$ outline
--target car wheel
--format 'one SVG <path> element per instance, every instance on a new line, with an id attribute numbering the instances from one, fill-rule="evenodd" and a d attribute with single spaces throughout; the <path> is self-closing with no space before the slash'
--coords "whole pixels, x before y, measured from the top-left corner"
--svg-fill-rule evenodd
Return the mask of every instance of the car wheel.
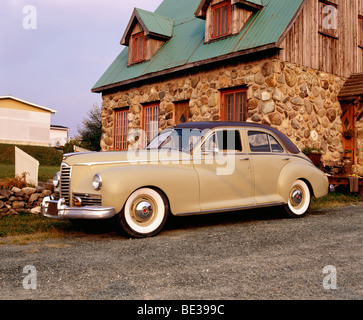
<path id="1" fill-rule="evenodd" d="M 298 180 L 293 183 L 289 195 L 288 202 L 285 206 L 285 210 L 290 217 L 301 217 L 305 216 L 310 205 L 311 197 L 310 190 L 308 186 L 303 180 Z"/>
<path id="2" fill-rule="evenodd" d="M 125 204 L 123 209 L 118 216 L 118 220 L 123 230 L 129 236 L 138 238 L 151 237 L 159 233 L 165 224 L 168 214 L 168 203 L 164 195 L 153 189 L 149 188 L 141 188 L 130 195 Z"/>

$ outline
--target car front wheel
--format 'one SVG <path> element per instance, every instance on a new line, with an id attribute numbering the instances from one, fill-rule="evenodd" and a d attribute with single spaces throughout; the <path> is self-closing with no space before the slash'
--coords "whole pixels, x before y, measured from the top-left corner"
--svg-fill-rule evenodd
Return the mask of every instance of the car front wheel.
<path id="1" fill-rule="evenodd" d="M 139 238 L 147 237 L 151 237 L 159 233 L 165 224 L 168 214 L 168 203 L 164 195 L 154 189 L 148 188 L 142 188 L 132 193 L 127 200 L 122 211 L 118 214 L 118 221 L 123 230 L 127 233 L 128 236 Z"/>
<path id="2" fill-rule="evenodd" d="M 305 182 L 301 180 L 296 180 L 293 184 L 290 190 L 288 202 L 285 206 L 285 210 L 290 217 L 301 217 L 305 216 L 309 208 L 311 199 L 311 195 L 310 190 L 308 186 Z"/>

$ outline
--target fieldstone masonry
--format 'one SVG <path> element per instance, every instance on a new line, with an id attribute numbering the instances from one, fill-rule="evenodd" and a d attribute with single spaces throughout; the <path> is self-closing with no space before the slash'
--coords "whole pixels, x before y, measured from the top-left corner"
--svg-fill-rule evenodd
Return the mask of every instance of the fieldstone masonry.
<path id="1" fill-rule="evenodd" d="M 231 88 L 244 86 L 247 90 L 248 122 L 267 124 L 278 129 L 284 133 L 301 149 L 306 146 L 321 148 L 324 153 L 322 159 L 325 164 L 337 164 L 342 160 L 343 152 L 342 138 L 341 107 L 338 99 L 338 95 L 346 79 L 338 76 L 289 63 L 276 59 L 267 59 L 236 66 L 226 66 L 216 69 L 139 87 L 103 96 L 103 109 L 102 113 L 103 133 L 101 144 L 102 150 L 112 150 L 114 145 L 114 135 L 113 131 L 114 117 L 114 110 L 125 107 L 129 108 L 129 149 L 138 148 L 135 139 L 142 128 L 142 112 L 143 104 L 158 101 L 160 105 L 159 131 L 175 124 L 175 102 L 189 100 L 189 121 L 220 121 L 221 90 Z M 363 124 L 359 124 L 359 136 L 363 139 Z M 359 158 L 357 166 L 363 170 L 363 158 Z"/>

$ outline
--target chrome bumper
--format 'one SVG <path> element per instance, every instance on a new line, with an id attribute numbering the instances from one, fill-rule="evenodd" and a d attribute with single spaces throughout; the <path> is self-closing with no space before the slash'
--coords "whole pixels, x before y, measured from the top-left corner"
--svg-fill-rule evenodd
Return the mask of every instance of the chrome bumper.
<path id="1" fill-rule="evenodd" d="M 79 219 L 92 220 L 105 219 L 112 218 L 115 214 L 115 209 L 112 207 L 88 206 L 89 207 L 69 207 L 65 205 L 65 199 L 53 200 L 49 197 L 45 197 L 42 203 L 41 208 L 42 215 L 49 218 L 61 220 L 68 219 Z"/>

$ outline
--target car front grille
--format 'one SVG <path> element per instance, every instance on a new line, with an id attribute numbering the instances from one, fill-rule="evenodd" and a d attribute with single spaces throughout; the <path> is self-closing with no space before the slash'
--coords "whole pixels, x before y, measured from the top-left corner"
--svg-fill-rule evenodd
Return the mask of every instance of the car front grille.
<path id="1" fill-rule="evenodd" d="M 74 206 L 74 201 L 75 197 L 76 197 L 80 198 L 82 202 L 82 206 L 101 206 L 102 204 L 102 197 L 98 195 L 85 194 L 77 193 L 73 193 L 72 196 L 73 200 L 73 204 Z"/>
<path id="2" fill-rule="evenodd" d="M 64 198 L 67 206 L 71 205 L 70 204 L 70 192 L 71 172 L 71 167 L 63 163 L 61 166 L 61 175 L 60 194 L 61 198 Z"/>

